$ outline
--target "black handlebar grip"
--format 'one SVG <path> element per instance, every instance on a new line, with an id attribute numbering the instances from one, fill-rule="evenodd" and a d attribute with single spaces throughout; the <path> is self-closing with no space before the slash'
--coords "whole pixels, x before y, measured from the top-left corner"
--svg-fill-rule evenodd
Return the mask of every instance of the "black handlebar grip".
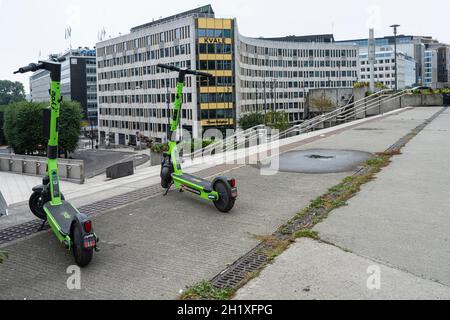
<path id="1" fill-rule="evenodd" d="M 213 75 L 208 73 L 198 71 L 194 71 L 194 73 L 192 74 L 205 77 L 209 78 L 213 77 Z"/>
<path id="2" fill-rule="evenodd" d="M 168 70 L 178 72 L 184 72 L 185 74 L 201 76 L 206 77 L 212 77 L 214 76 L 208 73 L 192 70 L 187 69 L 183 69 L 173 66 L 165 64 L 158 64 L 157 67 Z"/>
<path id="3" fill-rule="evenodd" d="M 28 65 L 28 66 L 20 68 L 18 71 L 14 72 L 14 74 L 22 73 L 33 72 L 38 71 L 41 65 L 42 64 L 38 64 L 32 63 Z"/>
<path id="4" fill-rule="evenodd" d="M 171 70 L 169 71 L 174 71 L 178 72 L 182 70 L 181 69 L 174 66 L 169 65 L 165 64 L 157 64 L 157 67 L 164 69 Z"/>

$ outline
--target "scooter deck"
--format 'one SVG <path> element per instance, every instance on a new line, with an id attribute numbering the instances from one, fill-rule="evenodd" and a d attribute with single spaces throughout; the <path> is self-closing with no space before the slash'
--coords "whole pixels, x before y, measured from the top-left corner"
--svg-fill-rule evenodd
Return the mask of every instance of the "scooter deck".
<path id="1" fill-rule="evenodd" d="M 79 214 L 78 210 L 74 208 L 72 204 L 63 200 L 61 205 L 53 206 L 49 203 L 44 204 L 44 209 L 47 214 L 51 215 L 58 225 L 61 233 L 65 236 L 69 236 L 70 234 L 72 223 L 77 215 Z"/>
<path id="2" fill-rule="evenodd" d="M 211 182 L 207 180 L 199 178 L 189 174 L 184 174 L 180 175 L 173 175 L 174 180 L 182 180 L 190 183 L 191 184 L 196 185 L 203 188 L 205 192 L 212 192 L 213 188 Z"/>

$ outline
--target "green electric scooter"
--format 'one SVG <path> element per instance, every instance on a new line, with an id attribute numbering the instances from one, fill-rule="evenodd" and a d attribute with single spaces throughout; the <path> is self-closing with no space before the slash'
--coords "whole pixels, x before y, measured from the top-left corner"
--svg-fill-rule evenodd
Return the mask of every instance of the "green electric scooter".
<path id="1" fill-rule="evenodd" d="M 219 211 L 227 213 L 233 209 L 238 193 L 236 186 L 236 180 L 223 177 L 219 177 L 211 181 L 199 178 L 189 174 L 183 173 L 181 166 L 180 159 L 177 147 L 177 141 L 174 140 L 174 134 L 179 127 L 182 104 L 182 97 L 185 79 L 186 75 L 191 75 L 207 77 L 213 77 L 210 74 L 192 70 L 179 68 L 171 65 L 157 64 L 159 68 L 177 72 L 179 74 L 172 121 L 171 126 L 171 131 L 169 134 L 169 151 L 164 154 L 161 171 L 161 185 L 166 191 L 165 195 L 167 195 L 173 185 L 180 191 L 186 191 L 194 194 L 204 200 L 211 201 Z"/>
<path id="2" fill-rule="evenodd" d="M 99 240 L 93 230 L 92 222 L 86 215 L 82 214 L 70 203 L 65 201 L 64 197 L 60 190 L 58 171 L 58 144 L 59 136 L 58 127 L 60 112 L 60 105 L 62 98 L 60 93 L 61 81 L 61 64 L 66 58 L 55 58 L 48 61 L 41 61 L 37 64 L 33 63 L 16 71 L 15 73 L 35 72 L 39 70 L 46 70 L 50 72 L 51 83 L 50 90 L 50 108 L 44 109 L 43 116 L 44 137 L 48 138 L 48 147 L 47 156 L 48 160 L 47 169 L 47 174 L 43 179 L 43 184 L 35 187 L 29 201 L 29 206 L 34 215 L 43 221 L 42 229 L 47 221 L 52 230 L 60 242 L 64 245 L 67 250 L 71 250 L 78 266 L 83 267 L 87 266 L 91 261 L 93 257 L 93 252 L 98 250 L 97 244 Z"/>

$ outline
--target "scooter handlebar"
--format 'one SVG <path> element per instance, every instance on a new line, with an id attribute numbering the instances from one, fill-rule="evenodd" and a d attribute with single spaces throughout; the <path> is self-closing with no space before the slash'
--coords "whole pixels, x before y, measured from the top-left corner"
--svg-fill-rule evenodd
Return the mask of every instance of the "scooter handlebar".
<path id="1" fill-rule="evenodd" d="M 38 64 L 32 63 L 27 66 L 20 68 L 16 71 L 13 73 L 16 74 L 21 73 L 34 72 L 42 68 L 43 64 L 41 63 Z"/>
<path id="2" fill-rule="evenodd" d="M 50 57 L 49 61 L 40 61 L 37 63 L 31 63 L 27 66 L 23 67 L 18 70 L 14 72 L 14 74 L 31 72 L 35 72 L 42 69 L 46 69 L 49 65 L 54 64 L 58 64 L 63 62 L 66 61 L 66 58 L 62 56 L 63 57 L 55 57 Z"/>
<path id="3" fill-rule="evenodd" d="M 188 69 L 184 69 L 169 65 L 165 64 L 158 64 L 157 67 L 171 71 L 179 72 L 183 72 L 186 74 L 199 76 L 208 77 L 212 77 L 214 76 L 208 73 L 192 70 Z"/>

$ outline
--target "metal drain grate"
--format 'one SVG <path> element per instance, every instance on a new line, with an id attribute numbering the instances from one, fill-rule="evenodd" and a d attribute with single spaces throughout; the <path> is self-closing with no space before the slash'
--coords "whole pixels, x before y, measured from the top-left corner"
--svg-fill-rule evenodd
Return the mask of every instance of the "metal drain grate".
<path id="1" fill-rule="evenodd" d="M 211 282 L 214 287 L 219 288 L 232 288 L 237 287 L 246 276 L 250 273 L 258 270 L 264 266 L 268 261 L 268 257 L 263 252 L 270 248 L 266 244 L 261 243 L 254 249 L 249 253 L 237 261 L 232 265 L 214 278 Z"/>

